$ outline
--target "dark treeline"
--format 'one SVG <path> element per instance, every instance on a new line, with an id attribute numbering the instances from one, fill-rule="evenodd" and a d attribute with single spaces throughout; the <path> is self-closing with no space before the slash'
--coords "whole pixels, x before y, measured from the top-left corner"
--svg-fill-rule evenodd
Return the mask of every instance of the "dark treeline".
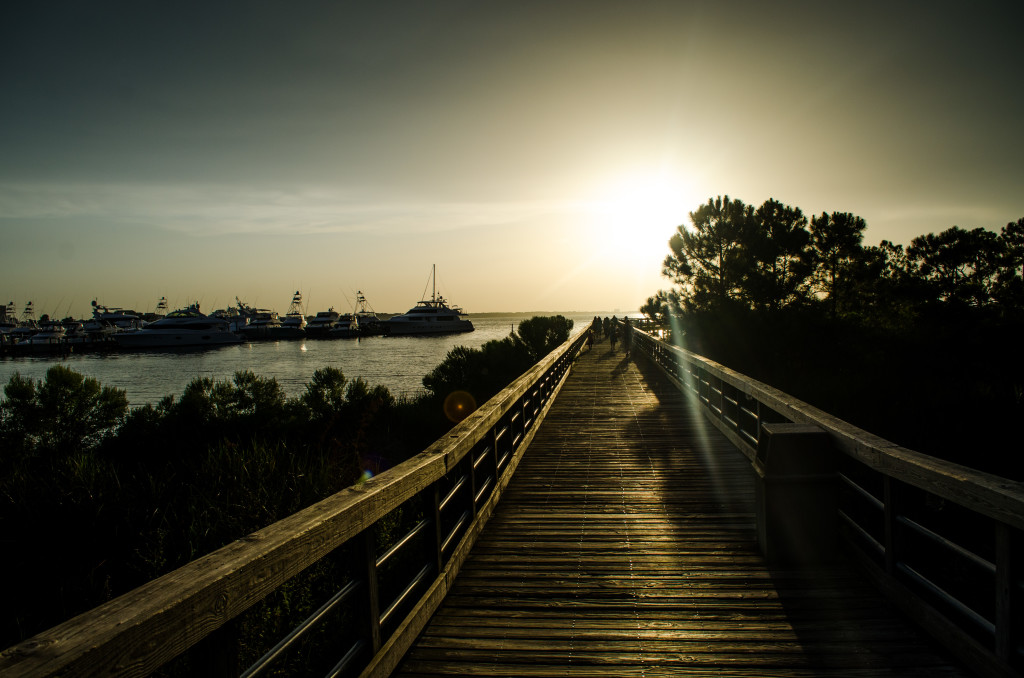
<path id="1" fill-rule="evenodd" d="M 316 370 L 301 396 L 287 399 L 276 381 L 243 371 L 226 382 L 197 377 L 179 397 L 168 396 L 159 403 L 129 410 L 124 392 L 104 385 L 57 364 L 38 383 L 14 375 L 5 387 L 0 412 L 0 541 L 3 580 L 12 583 L 4 597 L 0 647 L 7 647 L 290 514 L 417 453 L 568 338 L 573 323 L 560 315 L 522 320 L 516 332 L 475 349 L 457 347 L 424 379 L 425 393 L 417 398 L 396 398 L 384 387 L 347 379 L 336 367 Z"/>
<path id="2" fill-rule="evenodd" d="M 756 208 L 725 196 L 711 200 L 690 214 L 692 227 L 677 227 L 662 271 L 676 286 L 649 299 L 641 311 L 674 327 L 677 341 L 687 348 L 772 385 L 900 445 L 1008 477 L 1023 478 L 1017 429 L 1024 418 L 1024 360 L 1020 350 L 1024 316 L 1024 219 L 1007 224 L 1000 232 L 955 227 L 914 238 L 908 247 L 883 240 L 877 247 L 863 244 L 864 220 L 846 212 L 807 217 L 799 209 L 771 200 Z"/>

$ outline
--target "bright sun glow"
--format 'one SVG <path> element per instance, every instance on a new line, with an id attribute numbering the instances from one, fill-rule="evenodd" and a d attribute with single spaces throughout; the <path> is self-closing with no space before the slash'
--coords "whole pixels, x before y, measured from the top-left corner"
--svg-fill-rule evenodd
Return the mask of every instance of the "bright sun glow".
<path id="1" fill-rule="evenodd" d="M 637 174 L 618 178 L 607 183 L 602 192 L 589 202 L 591 219 L 587 226 L 597 254 L 603 258 L 609 258 L 633 265 L 658 266 L 668 252 L 668 241 L 678 225 L 687 222 L 689 212 L 697 208 L 701 201 L 693 199 L 691 182 L 676 174 L 662 173 L 645 175 Z"/>

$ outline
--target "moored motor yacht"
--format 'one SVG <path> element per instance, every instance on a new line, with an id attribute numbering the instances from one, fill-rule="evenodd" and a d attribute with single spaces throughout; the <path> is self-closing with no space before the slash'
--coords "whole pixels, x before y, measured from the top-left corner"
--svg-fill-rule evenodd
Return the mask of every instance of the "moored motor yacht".
<path id="1" fill-rule="evenodd" d="M 436 292 L 436 266 L 432 272 L 433 285 L 431 298 L 419 301 L 416 306 L 405 313 L 393 317 L 385 322 L 386 332 L 392 335 L 431 334 L 442 334 L 474 331 L 472 322 L 460 316 L 466 314 L 460 307 L 452 305 Z"/>
<path id="2" fill-rule="evenodd" d="M 301 338 L 305 336 L 305 328 L 307 324 L 302 308 L 302 296 L 300 291 L 296 291 L 294 295 L 288 310 L 285 316 L 281 321 L 279 326 L 273 330 L 273 336 L 277 338 Z"/>
<path id="3" fill-rule="evenodd" d="M 117 333 L 114 337 L 120 348 L 157 348 L 214 346 L 240 343 L 243 339 L 238 335 L 230 331 L 229 324 L 225 321 L 201 313 L 198 303 L 186 308 L 170 312 L 163 318 L 138 329 Z"/>
<path id="4" fill-rule="evenodd" d="M 360 336 L 360 330 L 357 318 L 352 314 L 347 313 L 340 316 L 338 320 L 326 335 L 331 338 L 355 338 Z"/>
<path id="5" fill-rule="evenodd" d="M 305 329 L 306 335 L 310 337 L 323 337 L 332 329 L 339 320 L 340 314 L 332 307 L 325 311 L 318 312 L 313 318 L 308 320 Z"/>
<path id="6" fill-rule="evenodd" d="M 0 335 L 5 335 L 19 325 L 15 313 L 15 303 L 12 301 L 5 306 L 0 306 Z"/>
<path id="7" fill-rule="evenodd" d="M 383 322 L 377 315 L 369 305 L 365 297 L 361 291 L 357 291 L 356 296 L 356 307 L 354 315 L 358 324 L 359 331 L 362 335 L 379 334 L 384 331 L 384 326 Z"/>
<path id="8" fill-rule="evenodd" d="M 35 333 L 23 339 L 14 346 L 16 352 L 30 353 L 55 352 L 65 343 L 65 328 L 60 322 L 49 322 L 41 325 Z"/>
<path id="9" fill-rule="evenodd" d="M 25 341 L 34 335 L 39 332 L 40 328 L 35 316 L 34 306 L 32 301 L 28 301 L 25 306 L 21 319 L 17 326 L 10 329 L 7 333 L 10 340 L 16 344 Z"/>
<path id="10" fill-rule="evenodd" d="M 93 311 L 93 318 L 84 323 L 85 330 L 92 334 L 108 334 L 115 332 L 136 329 L 142 326 L 141 316 L 135 311 L 118 307 L 110 307 L 101 305 L 94 299 L 91 303 Z"/>
<path id="11" fill-rule="evenodd" d="M 271 339 L 275 335 L 271 334 L 280 327 L 281 323 L 277 312 L 269 309 L 255 308 L 246 304 L 236 297 L 236 303 L 240 314 L 246 322 L 240 320 L 236 330 L 247 340 Z"/>

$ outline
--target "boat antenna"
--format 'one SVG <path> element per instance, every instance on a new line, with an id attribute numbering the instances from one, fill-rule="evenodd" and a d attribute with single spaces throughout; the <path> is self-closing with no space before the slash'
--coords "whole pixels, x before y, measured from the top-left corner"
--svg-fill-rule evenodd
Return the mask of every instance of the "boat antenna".
<path id="1" fill-rule="evenodd" d="M 426 299 L 425 294 L 426 288 L 426 284 L 423 291 L 421 295 L 421 300 L 425 300 Z M 431 274 L 428 279 L 428 281 L 432 281 L 433 277 L 433 274 Z"/>

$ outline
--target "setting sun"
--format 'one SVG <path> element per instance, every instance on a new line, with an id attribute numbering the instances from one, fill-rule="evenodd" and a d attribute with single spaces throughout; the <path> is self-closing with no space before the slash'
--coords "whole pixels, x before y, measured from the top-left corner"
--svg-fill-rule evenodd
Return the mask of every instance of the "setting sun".
<path id="1" fill-rule="evenodd" d="M 589 203 L 592 220 L 588 225 L 595 239 L 594 246 L 601 257 L 623 260 L 631 264 L 657 267 L 667 251 L 667 242 L 677 226 L 686 221 L 688 212 L 696 208 L 700 201 L 693 196 L 692 183 L 677 173 L 636 174 L 609 180 Z"/>

